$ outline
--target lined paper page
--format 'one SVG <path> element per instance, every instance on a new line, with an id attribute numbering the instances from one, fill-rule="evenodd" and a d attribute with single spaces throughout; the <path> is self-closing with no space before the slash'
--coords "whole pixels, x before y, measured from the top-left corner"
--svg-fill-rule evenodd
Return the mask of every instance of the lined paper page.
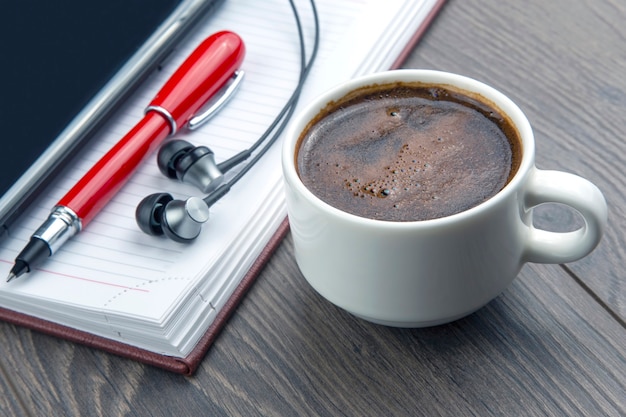
<path id="1" fill-rule="evenodd" d="M 0 284 L 0 302 L 6 307 L 152 350 L 173 355 L 183 355 L 191 350 L 286 215 L 283 198 L 280 162 L 280 140 L 225 198 L 211 208 L 211 218 L 193 244 L 183 244 L 144 235 L 135 225 L 134 212 L 138 203 L 148 194 L 165 191 L 180 199 L 200 194 L 196 189 L 163 177 L 157 168 L 154 155 L 142 165 L 130 181 L 83 232 L 73 238 L 38 270 L 23 278 Z M 0 275 L 6 276 L 16 255 L 62 195 L 118 140 L 142 117 L 144 108 L 164 82 L 201 40 L 218 30 L 232 30 L 243 38 L 247 51 L 242 68 L 246 74 L 240 90 L 224 109 L 201 129 L 176 137 L 213 149 L 218 163 L 251 145 L 274 119 L 296 86 L 299 69 L 299 43 L 291 8 L 286 0 L 228 0 L 171 58 L 161 71 L 152 76 L 93 141 L 93 145 L 64 177 L 56 181 L 45 196 L 41 196 L 7 238 L 0 243 Z M 357 74 L 387 68 L 414 30 L 416 13 L 427 8 L 428 2 L 359 0 L 316 0 L 321 26 L 321 43 L 318 59 L 302 95 L 301 104 L 332 86 Z M 310 54 L 314 29 L 309 1 L 299 0 L 297 4 L 307 39 L 307 50 Z M 405 4 L 411 3 L 410 13 Z"/>

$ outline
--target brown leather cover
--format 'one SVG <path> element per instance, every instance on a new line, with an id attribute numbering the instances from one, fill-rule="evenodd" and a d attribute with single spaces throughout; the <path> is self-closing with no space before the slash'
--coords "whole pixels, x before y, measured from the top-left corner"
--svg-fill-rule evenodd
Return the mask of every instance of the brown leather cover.
<path id="1" fill-rule="evenodd" d="M 425 33 L 445 3 L 446 0 L 438 0 L 434 7 L 431 10 L 420 26 L 413 35 L 403 50 L 398 56 L 392 65 L 390 69 L 397 69 L 401 67 Z"/>
<path id="2" fill-rule="evenodd" d="M 256 279 L 289 230 L 289 222 L 285 218 L 279 227 L 232 295 L 218 314 L 216 318 L 190 354 L 183 358 L 172 357 L 152 352 L 58 324 L 0 307 L 0 320 L 25 327 L 74 342 L 165 369 L 177 373 L 188 375 L 192 375 L 197 369 L 208 350 L 236 308 Z M 439 0 L 422 25 L 416 32 L 394 63 L 391 69 L 399 68 L 411 52 L 443 5 L 446 0 Z"/>

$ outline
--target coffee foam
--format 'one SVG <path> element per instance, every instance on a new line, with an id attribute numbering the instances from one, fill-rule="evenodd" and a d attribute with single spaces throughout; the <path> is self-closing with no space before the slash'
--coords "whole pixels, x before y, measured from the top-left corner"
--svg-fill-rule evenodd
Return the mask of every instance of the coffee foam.
<path id="1" fill-rule="evenodd" d="M 310 128 L 301 142 L 297 163 L 300 176 L 307 187 L 321 199 L 342 210 L 361 216 L 381 220 L 404 221 L 423 220 L 447 216 L 470 208 L 493 196 L 507 183 L 513 159 L 511 145 L 503 130 L 493 119 L 498 113 L 455 100 L 439 99 L 449 93 L 444 89 L 422 88 L 417 91 L 398 88 L 363 96 L 340 105 L 320 117 Z"/>

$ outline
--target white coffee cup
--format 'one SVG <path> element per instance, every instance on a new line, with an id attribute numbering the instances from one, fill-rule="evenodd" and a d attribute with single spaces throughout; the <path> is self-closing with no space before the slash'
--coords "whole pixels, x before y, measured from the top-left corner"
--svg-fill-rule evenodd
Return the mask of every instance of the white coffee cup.
<path id="1" fill-rule="evenodd" d="M 363 319 L 386 325 L 405 327 L 420 327 L 446 323 L 470 314 L 498 296 L 516 277 L 524 263 L 563 263 L 577 260 L 589 254 L 600 241 L 607 221 L 607 206 L 601 191 L 589 181 L 570 173 L 542 170 L 535 168 L 535 142 L 529 122 L 517 105 L 500 92 L 478 81 L 455 74 L 426 70 L 396 70 L 369 75 L 348 81 L 319 96 L 294 118 L 286 135 L 282 157 L 288 215 L 294 242 L 296 261 L 302 273 L 311 286 L 332 303 Z M 298 176 L 295 159 L 299 138 L 309 122 L 329 103 L 362 86 L 399 82 L 437 84 L 480 95 L 493 104 L 511 119 L 522 141 L 523 154 L 517 173 L 501 191 L 480 205 L 454 215 L 425 221 L 397 222 L 368 219 L 344 212 L 322 201 L 306 188 Z M 578 230 L 562 233 L 538 229 L 533 226 L 533 208 L 544 203 L 561 203 L 579 212 L 585 224 Z"/>

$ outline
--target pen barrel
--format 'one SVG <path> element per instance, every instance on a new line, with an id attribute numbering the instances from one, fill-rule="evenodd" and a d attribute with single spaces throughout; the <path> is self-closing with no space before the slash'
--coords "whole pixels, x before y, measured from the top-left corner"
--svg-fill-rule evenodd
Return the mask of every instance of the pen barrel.
<path id="1" fill-rule="evenodd" d="M 58 203 L 59 206 L 67 207 L 76 213 L 81 220 L 84 228 L 93 218 L 110 200 L 128 180 L 139 165 L 169 134 L 169 123 L 159 115 L 153 112 L 149 113 L 103 156 Z"/>
<path id="2" fill-rule="evenodd" d="M 170 114 L 175 124 L 172 128 L 173 133 L 179 127 L 185 126 L 191 117 L 218 91 L 225 85 L 242 63 L 245 53 L 245 47 L 241 38 L 233 32 L 223 31 L 213 34 L 204 40 L 177 70 L 157 94 L 151 102 L 149 108 L 159 108 Z"/>

